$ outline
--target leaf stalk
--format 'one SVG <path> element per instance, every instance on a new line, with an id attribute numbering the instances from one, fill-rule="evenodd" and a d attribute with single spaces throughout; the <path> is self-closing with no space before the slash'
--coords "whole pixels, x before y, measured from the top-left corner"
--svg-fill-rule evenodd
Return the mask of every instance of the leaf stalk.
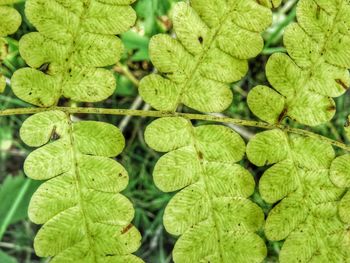
<path id="1" fill-rule="evenodd" d="M 349 152 L 350 152 L 350 145 L 348 145 L 313 132 L 297 128 L 293 128 L 280 124 L 272 124 L 264 122 L 217 116 L 202 114 L 183 113 L 162 111 L 148 110 L 117 109 L 98 108 L 86 107 L 59 107 L 41 108 L 30 107 L 26 108 L 20 108 L 0 110 L 0 116 L 25 115 L 34 114 L 47 111 L 58 110 L 70 114 L 91 114 L 114 115 L 125 116 L 148 117 L 152 118 L 173 117 L 182 117 L 191 120 L 197 120 L 210 122 L 236 124 L 234 125 L 258 128 L 269 130 L 274 129 L 279 129 L 289 133 L 297 134 L 303 136 L 317 139 Z"/>

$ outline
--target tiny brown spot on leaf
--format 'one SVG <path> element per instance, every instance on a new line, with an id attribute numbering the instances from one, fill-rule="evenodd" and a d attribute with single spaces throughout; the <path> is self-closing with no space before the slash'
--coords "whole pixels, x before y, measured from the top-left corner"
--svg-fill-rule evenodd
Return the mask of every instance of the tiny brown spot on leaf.
<path id="1" fill-rule="evenodd" d="M 199 151 L 198 154 L 199 159 L 202 160 L 203 158 L 203 153 Z"/>
<path id="2" fill-rule="evenodd" d="M 285 107 L 278 117 L 278 123 L 280 123 L 285 117 L 288 111 L 287 107 L 286 109 Z"/>
<path id="3" fill-rule="evenodd" d="M 134 225 L 130 224 L 126 226 L 121 232 L 121 234 L 124 234 L 128 232 L 133 226 Z"/>
<path id="4" fill-rule="evenodd" d="M 325 110 L 329 111 L 333 111 L 336 110 L 336 107 L 333 105 L 332 105 L 326 108 L 328 109 Z"/>
<path id="5" fill-rule="evenodd" d="M 203 42 L 203 38 L 204 37 L 200 36 L 198 38 L 199 43 L 202 44 Z"/>
<path id="6" fill-rule="evenodd" d="M 317 6 L 316 15 L 317 20 L 318 19 L 320 18 L 320 14 L 321 8 L 318 4 Z"/>
<path id="7" fill-rule="evenodd" d="M 348 89 L 348 86 L 340 79 L 336 79 L 336 83 L 338 84 L 346 90 Z"/>

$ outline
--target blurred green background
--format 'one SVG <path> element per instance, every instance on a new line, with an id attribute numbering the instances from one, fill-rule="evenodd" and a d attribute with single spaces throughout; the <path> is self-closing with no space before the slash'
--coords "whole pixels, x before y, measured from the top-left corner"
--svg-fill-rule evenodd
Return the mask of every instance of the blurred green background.
<path id="1" fill-rule="evenodd" d="M 163 263 L 172 262 L 171 251 L 176 238 L 166 233 L 162 225 L 162 217 L 165 206 L 173 195 L 163 193 L 154 186 L 152 178 L 152 170 L 160 155 L 148 148 L 144 141 L 143 136 L 144 129 L 151 120 L 142 118 L 127 118 L 112 116 L 100 116 L 78 115 L 76 119 L 88 119 L 109 122 L 122 128 L 127 141 L 126 148 L 118 160 L 129 170 L 130 182 L 124 193 L 134 204 L 136 211 L 134 223 L 143 235 L 142 245 L 137 254 L 147 262 Z M 24 159 L 32 149 L 24 146 L 19 138 L 18 133 L 25 116 L 0 117 L 0 263 L 27 263 L 48 262 L 50 259 L 38 259 L 33 250 L 33 239 L 39 227 L 31 223 L 27 217 L 27 207 L 32 194 L 41 183 L 23 177 L 22 167 Z M 139 0 L 134 5 L 138 18 L 136 25 L 128 32 L 121 36 L 125 46 L 125 52 L 121 63 L 110 68 L 115 74 L 118 83 L 118 87 L 114 95 L 102 103 L 96 104 L 77 104 L 80 106 L 92 106 L 110 108 L 120 108 L 149 109 L 138 96 L 137 90 L 138 80 L 154 70 L 149 58 L 148 45 L 150 38 L 154 35 L 160 33 L 172 34 L 172 24 L 170 19 L 172 7 L 177 0 Z M 284 52 L 282 41 L 282 35 L 285 27 L 295 20 L 295 10 L 296 0 L 288 0 L 283 2 L 282 6 L 274 12 L 274 24 L 263 34 L 266 42 L 263 53 L 255 59 L 250 61 L 250 70 L 244 79 L 231 85 L 235 96 L 232 105 L 224 114 L 233 118 L 255 119 L 248 109 L 246 102 L 247 94 L 252 87 L 259 84 L 268 84 L 265 75 L 264 68 L 269 55 L 275 52 Z M 35 30 L 25 17 L 24 12 L 24 3 L 20 3 L 15 6 L 22 14 L 23 22 L 18 32 L 7 38 L 8 46 L 8 53 L 1 67 L 0 72 L 10 79 L 15 70 L 26 66 L 24 61 L 20 58 L 18 50 L 18 40 L 25 34 Z M 350 96 L 343 96 L 337 100 L 337 115 L 331 123 L 314 128 L 313 130 L 333 139 L 346 142 L 343 127 L 350 108 Z M 0 109 L 31 106 L 16 98 L 8 85 L 6 91 L 0 95 Z M 278 253 L 282 244 L 281 242 L 267 243 L 269 252 L 266 262 L 277 262 Z M 241 164 L 252 172 L 257 182 L 263 171 L 244 160 Z M 266 214 L 272 207 L 263 202 L 257 191 L 252 198 L 256 202 L 263 207 Z M 245 139 L 249 139 L 257 131 L 253 129 L 240 128 L 238 131 Z M 59 105 L 72 106 L 78 105 L 62 99 Z M 285 121 L 293 127 L 300 127 L 289 121 Z M 192 112 L 184 107 L 181 111 Z"/>

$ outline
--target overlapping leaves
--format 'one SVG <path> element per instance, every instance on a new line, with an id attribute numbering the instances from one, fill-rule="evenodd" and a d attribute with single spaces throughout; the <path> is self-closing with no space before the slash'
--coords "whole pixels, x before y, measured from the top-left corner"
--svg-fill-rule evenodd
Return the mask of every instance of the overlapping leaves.
<path id="1" fill-rule="evenodd" d="M 110 124 L 88 121 L 73 123 L 65 113 L 58 111 L 51 111 L 37 114 L 26 120 L 21 129 L 21 137 L 26 144 L 35 147 L 43 146 L 29 155 L 24 164 L 24 170 L 28 177 L 38 180 L 49 180 L 42 184 L 32 198 L 29 208 L 29 217 L 35 223 L 44 225 L 39 231 L 33 243 L 37 254 L 43 257 L 53 257 L 52 263 L 82 262 L 86 263 L 109 262 L 127 262 L 138 263 L 143 261 L 131 254 L 139 247 L 141 237 L 136 228 L 130 224 L 134 214 L 134 210 L 130 201 L 119 193 L 125 188 L 128 182 L 128 175 L 124 168 L 114 160 L 108 157 L 114 157 L 120 153 L 124 147 L 124 139 L 119 129 Z"/>
<path id="2" fill-rule="evenodd" d="M 271 11 L 253 0 L 221 0 L 217 1 L 205 0 L 191 0 L 189 4 L 181 2 L 175 6 L 172 18 L 177 39 L 164 34 L 153 37 L 150 44 L 150 56 L 153 63 L 161 74 L 153 74 L 144 78 L 141 82 L 140 93 L 144 100 L 159 110 L 174 111 L 181 104 L 203 112 L 219 112 L 224 110 L 232 103 L 232 93 L 229 87 L 230 83 L 240 80 L 246 73 L 248 69 L 247 59 L 257 56 L 263 48 L 263 40 L 260 33 L 271 24 Z M 272 6 L 270 1 L 264 1 L 266 5 Z"/>
<path id="3" fill-rule="evenodd" d="M 157 163 L 153 174 L 155 183 L 162 191 L 169 192 L 180 190 L 170 202 L 165 210 L 164 219 L 164 225 L 169 233 L 181 236 L 177 242 L 173 251 L 173 258 L 175 262 L 187 263 L 194 262 L 260 262 L 266 257 L 266 248 L 264 242 L 255 232 L 261 228 L 264 221 L 263 211 L 255 204 L 246 198 L 254 193 L 255 181 L 248 171 L 234 163 L 241 160 L 245 151 L 245 144 L 239 135 L 227 127 L 215 125 L 200 126 L 195 128 L 188 120 L 181 118 L 163 118 L 155 121 L 147 127 L 145 138 L 150 147 L 161 152 L 168 152 Z"/>
<path id="4" fill-rule="evenodd" d="M 249 107 L 256 116 L 271 123 L 277 123 L 287 116 L 303 124 L 310 125 L 316 125 L 329 121 L 335 114 L 335 104 L 332 97 L 337 97 L 345 93 L 350 84 L 350 80 L 348 68 L 350 68 L 350 3 L 346 0 L 331 0 L 327 1 L 317 0 L 299 0 L 297 11 L 298 23 L 294 23 L 288 26 L 284 35 L 284 42 L 289 55 L 278 53 L 271 56 L 267 64 L 266 72 L 268 80 L 274 89 L 264 86 L 258 86 L 251 91 L 248 98 Z"/>
<path id="5" fill-rule="evenodd" d="M 6 54 L 3 54 L 6 49 L 6 42 L 4 38 L 2 37 L 5 37 L 16 32 L 21 23 L 21 17 L 19 13 L 13 8 L 8 6 L 17 2 L 17 0 L 0 0 L 0 63 L 4 58 Z M 4 91 L 6 84 L 5 78 L 0 74 L 0 93 Z"/>
<path id="6" fill-rule="evenodd" d="M 344 189 L 336 187 L 329 178 L 329 168 L 335 156 L 332 146 L 319 140 L 293 135 L 288 135 L 279 130 L 273 130 L 260 133 L 251 140 L 247 147 L 247 154 L 250 161 L 257 166 L 272 165 L 264 174 L 260 180 L 259 187 L 260 193 L 264 200 L 272 204 L 279 202 L 269 213 L 265 227 L 265 234 L 269 240 L 277 241 L 286 239 L 280 254 L 280 262 L 347 262 L 350 257 L 349 250 L 349 241 L 347 226 L 338 218 L 338 207 L 339 201 L 344 193 Z"/>
<path id="7" fill-rule="evenodd" d="M 26 35 L 20 40 L 20 53 L 30 67 L 19 70 L 13 75 L 12 84 L 14 93 L 20 98 L 32 104 L 45 107 L 55 105 L 61 96 L 77 101 L 92 102 L 101 101 L 111 95 L 115 89 L 115 78 L 109 70 L 100 68 L 115 64 L 120 58 L 122 51 L 122 44 L 120 39 L 114 35 L 127 31 L 135 21 L 135 11 L 129 5 L 135 0 L 78 0 L 74 1 L 62 0 L 27 0 L 26 5 L 26 14 L 30 22 L 37 28 L 39 32 L 33 32 Z"/>

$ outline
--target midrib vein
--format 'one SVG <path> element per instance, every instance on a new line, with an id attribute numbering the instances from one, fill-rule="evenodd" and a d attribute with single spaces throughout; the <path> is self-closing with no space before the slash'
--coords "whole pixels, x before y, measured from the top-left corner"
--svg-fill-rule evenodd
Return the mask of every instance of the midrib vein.
<path id="1" fill-rule="evenodd" d="M 90 233 L 91 233 L 86 213 L 84 206 L 84 202 L 83 195 L 81 189 L 81 177 L 78 165 L 78 159 L 77 157 L 78 151 L 75 146 L 75 143 L 73 133 L 74 133 L 73 126 L 71 119 L 70 114 L 67 114 L 68 123 L 69 127 L 69 138 L 71 153 L 70 151 L 72 163 L 72 169 L 75 179 L 75 187 L 78 194 L 78 205 L 80 208 L 84 228 L 88 242 L 92 252 L 93 252 L 94 262 L 98 263 L 97 262 L 97 254 L 95 248 L 93 239 Z"/>
<path id="2" fill-rule="evenodd" d="M 91 0 L 83 0 L 83 8 L 79 18 L 79 21 L 75 31 L 72 35 L 72 41 L 70 45 L 69 51 L 68 51 L 63 65 L 64 65 L 59 77 L 60 89 L 60 96 L 64 94 L 63 90 L 66 85 L 64 84 L 68 81 L 66 77 L 71 66 L 72 56 L 76 48 L 76 40 L 78 36 L 81 31 L 81 26 L 83 19 L 84 21 L 86 11 L 88 10 L 90 6 Z M 56 103 L 57 104 L 58 100 Z"/>
<path id="3" fill-rule="evenodd" d="M 212 49 L 213 45 L 215 42 L 216 38 L 220 32 L 224 24 L 224 22 L 229 16 L 231 12 L 231 11 L 228 7 L 228 11 L 220 22 L 219 25 L 215 31 L 215 32 L 211 37 L 207 46 L 203 50 L 200 55 L 196 56 L 198 57 L 196 61 L 195 65 L 192 71 L 188 73 L 186 78 L 184 82 L 181 86 L 180 91 L 177 98 L 177 103 L 176 101 L 175 108 L 171 111 L 176 111 L 181 101 L 188 86 L 191 82 L 196 74 L 199 67 L 205 58 L 206 58 L 208 51 Z M 189 52 L 185 46 L 184 47 L 189 54 Z M 211 28 L 210 31 L 212 30 Z"/>
<path id="4" fill-rule="evenodd" d="M 206 196 L 210 207 L 210 216 L 212 219 L 214 223 L 215 228 L 218 239 L 218 245 L 219 249 L 220 257 L 223 263 L 225 262 L 224 255 L 224 251 L 222 247 L 222 243 L 223 239 L 218 225 L 218 220 L 214 212 L 214 205 L 211 197 L 208 190 L 208 185 L 205 177 L 205 169 L 203 161 L 201 157 L 200 156 L 200 152 L 195 135 L 194 130 L 195 129 L 190 121 L 188 121 L 189 123 L 188 129 L 189 129 L 191 135 L 192 141 L 192 147 L 194 147 L 196 154 L 197 160 L 200 165 L 199 164 L 200 170 L 200 174 L 199 172 L 200 179 L 204 184 L 204 191 L 206 192 Z"/>
<path id="5" fill-rule="evenodd" d="M 344 2 L 342 0 L 341 2 L 338 9 L 333 21 L 331 28 L 328 33 L 325 34 L 325 39 L 321 49 L 320 50 L 318 54 L 318 58 L 316 62 L 317 63 L 312 63 L 312 66 L 306 71 L 306 75 L 309 76 L 313 76 L 316 68 L 319 67 L 319 64 L 322 59 L 323 55 L 326 50 L 326 47 L 331 38 L 330 37 L 333 33 L 335 27 L 337 23 L 341 7 L 342 6 Z M 302 95 L 302 92 L 297 92 L 295 98 L 292 100 L 291 105 L 292 107 L 294 103 L 297 104 L 297 102 Z M 301 82 L 299 86 L 299 90 L 303 90 L 303 89 L 306 85 L 306 83 L 311 79 L 308 77 L 303 81 Z M 308 36 L 312 41 L 316 41 L 304 30 L 304 28 L 300 26 L 300 24 L 299 23 L 300 28 L 304 31 L 306 36 Z M 303 71 L 302 67 L 297 66 L 302 70 Z M 323 63 L 329 63 L 325 61 L 324 61 Z M 293 62 L 295 63 L 295 61 L 293 58 Z M 313 0 L 314 3 L 318 4 Z"/>

